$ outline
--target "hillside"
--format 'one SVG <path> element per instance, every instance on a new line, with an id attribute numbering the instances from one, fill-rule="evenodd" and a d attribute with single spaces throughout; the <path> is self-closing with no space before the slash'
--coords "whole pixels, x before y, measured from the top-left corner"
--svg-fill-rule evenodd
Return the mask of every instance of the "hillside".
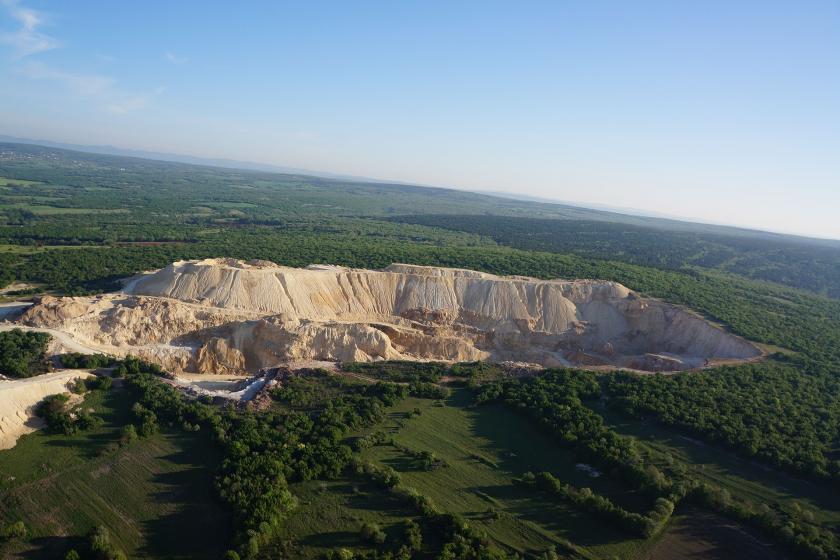
<path id="1" fill-rule="evenodd" d="M 0 243 L 10 247 L 0 254 L 0 284 L 22 279 L 46 283 L 53 288 L 91 289 L 91 280 L 65 270 L 74 266 L 73 260 L 85 261 L 97 258 L 87 252 L 51 271 L 44 271 L 46 252 L 82 247 L 108 248 L 120 263 L 126 248 L 168 246 L 171 256 L 152 265 L 128 266 L 109 277 L 131 274 L 179 259 L 232 255 L 218 247 L 232 236 L 266 241 L 280 234 L 353 236 L 362 242 L 388 240 L 449 247 L 506 245 L 525 249 L 579 254 L 586 257 L 621 260 L 672 270 L 694 267 L 724 271 L 835 297 L 840 297 L 840 242 L 656 218 L 641 217 L 558 204 L 510 199 L 457 190 L 227 168 L 78 152 L 25 144 L 0 144 Z M 276 256 L 252 254 L 242 257 L 278 260 Z"/>

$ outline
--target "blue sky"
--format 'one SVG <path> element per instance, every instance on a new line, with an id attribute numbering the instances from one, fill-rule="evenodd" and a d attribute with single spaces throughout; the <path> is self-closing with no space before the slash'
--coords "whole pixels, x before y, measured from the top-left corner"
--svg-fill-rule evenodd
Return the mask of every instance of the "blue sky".
<path id="1" fill-rule="evenodd" d="M 470 189 L 502 190 L 577 202 L 605 204 L 772 230 L 840 238 L 840 1 L 712 1 L 392 2 L 59 2 L 0 0 L 0 134 L 255 161 L 340 173 Z"/>

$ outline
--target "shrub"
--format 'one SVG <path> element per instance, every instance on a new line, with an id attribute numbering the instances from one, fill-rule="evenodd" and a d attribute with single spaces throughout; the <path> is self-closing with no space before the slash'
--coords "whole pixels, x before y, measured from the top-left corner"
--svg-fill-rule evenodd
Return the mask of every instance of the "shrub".
<path id="1" fill-rule="evenodd" d="M 46 397 L 38 406 L 36 413 L 40 417 L 46 422 L 49 429 L 56 432 L 72 433 L 74 429 L 73 420 L 68 411 L 67 407 L 70 397 L 66 394 L 57 394 Z"/>
<path id="2" fill-rule="evenodd" d="M 386 538 L 384 531 L 375 523 L 364 523 L 360 530 L 360 537 L 365 541 L 372 544 L 381 544 L 385 542 Z"/>
<path id="3" fill-rule="evenodd" d="M 52 337 L 45 333 L 24 331 L 16 328 L 9 331 L 0 332 L 0 374 L 22 378 L 34 376 L 48 371 L 49 367 L 45 357 L 47 347 Z"/>
<path id="4" fill-rule="evenodd" d="M 417 551 L 421 549 L 422 543 L 422 535 L 420 526 L 414 521 L 410 519 L 406 519 L 403 523 L 402 528 L 402 534 L 400 542 L 409 548 L 410 551 Z"/>
<path id="5" fill-rule="evenodd" d="M 112 366 L 115 362 L 114 358 L 103 354 L 83 354 L 75 352 L 61 355 L 59 359 L 62 367 L 72 369 L 97 369 Z"/>
<path id="6" fill-rule="evenodd" d="M 81 378 L 77 378 L 72 384 L 70 388 L 71 392 L 75 394 L 84 394 L 88 389 L 88 385 L 85 379 Z"/>
<path id="7" fill-rule="evenodd" d="M 18 520 L 5 526 L 2 531 L 2 537 L 5 539 L 16 539 L 25 538 L 28 532 L 26 526 L 22 521 Z"/>
<path id="8" fill-rule="evenodd" d="M 91 377 L 85 380 L 85 385 L 88 390 L 95 390 L 106 391 L 110 390 L 112 385 L 112 381 L 111 377 L 107 376 L 94 376 L 96 377 Z"/>
<path id="9" fill-rule="evenodd" d="M 129 424 L 124 426 L 121 433 L 120 444 L 123 445 L 127 445 L 133 442 L 138 439 L 138 434 L 136 429 L 133 424 Z"/>
<path id="10" fill-rule="evenodd" d="M 104 526 L 98 526 L 89 534 L 89 546 L 94 558 L 98 560 L 127 560 L 127 556 L 112 543 L 110 539 L 110 534 Z"/>

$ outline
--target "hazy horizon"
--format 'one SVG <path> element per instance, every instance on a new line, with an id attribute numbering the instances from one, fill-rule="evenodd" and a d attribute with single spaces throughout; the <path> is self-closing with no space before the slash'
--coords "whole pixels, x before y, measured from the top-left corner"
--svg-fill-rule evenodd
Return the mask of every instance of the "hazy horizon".
<path id="1" fill-rule="evenodd" d="M 685 219 L 826 238 L 840 238 L 840 157 L 840 41 L 834 31 L 840 21 L 840 5 L 834 3 L 714 2 L 693 6 L 661 2 L 580 4 L 536 3 L 515 7 L 501 3 L 390 3 L 281 5 L 266 2 L 238 8 L 229 5 L 151 2 L 132 6 L 79 1 L 70 8 L 32 1 L 0 0 L 0 115 L 0 132 L 25 138 L 264 163 L 324 172 L 470 190 L 502 191 L 580 204 L 629 208 Z"/>

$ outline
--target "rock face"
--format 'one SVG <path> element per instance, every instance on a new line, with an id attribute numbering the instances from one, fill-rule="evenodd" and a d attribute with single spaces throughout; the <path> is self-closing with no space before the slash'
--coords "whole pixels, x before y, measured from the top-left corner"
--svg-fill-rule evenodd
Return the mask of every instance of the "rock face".
<path id="1" fill-rule="evenodd" d="M 9 449 L 15 446 L 17 439 L 21 436 L 41 427 L 42 423 L 34 414 L 37 405 L 47 396 L 66 392 L 71 383 L 77 379 L 89 377 L 89 373 L 77 370 L 55 372 L 26 379 L 14 380 L 0 380 L 0 450 Z"/>
<path id="2" fill-rule="evenodd" d="M 141 355 L 177 372 L 242 373 L 292 360 L 353 360 L 410 359 L 456 361 L 481 360 L 530 362 L 547 366 L 575 365 L 629 367 L 654 371 L 687 369 L 701 364 L 707 359 L 747 360 L 761 354 L 754 346 L 681 309 L 655 300 L 641 298 L 619 283 L 588 280 L 539 280 L 522 277 L 503 277 L 467 270 L 395 264 L 379 271 L 317 265 L 301 269 L 282 267 L 266 261 L 207 260 L 177 262 L 163 269 L 127 280 L 123 292 L 87 298 L 45 298 L 24 313 L 20 323 L 63 330 L 87 345 L 112 353 Z"/>

